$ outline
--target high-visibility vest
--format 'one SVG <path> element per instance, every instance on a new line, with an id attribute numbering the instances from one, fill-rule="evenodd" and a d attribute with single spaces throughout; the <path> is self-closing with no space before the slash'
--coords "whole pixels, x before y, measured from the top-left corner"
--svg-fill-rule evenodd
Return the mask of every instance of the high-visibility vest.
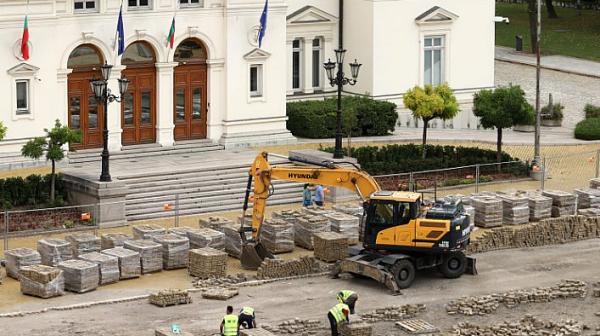
<path id="1" fill-rule="evenodd" d="M 224 320 L 223 335 L 226 336 L 237 336 L 238 332 L 238 317 L 237 315 L 229 314 L 231 315 L 226 315 L 224 316 Z"/>
<path id="2" fill-rule="evenodd" d="M 243 307 L 241 311 L 241 314 L 250 315 L 248 316 L 253 316 L 254 314 L 254 309 L 250 307 Z"/>
<path id="3" fill-rule="evenodd" d="M 341 290 L 338 294 L 338 298 L 340 301 L 340 302 L 344 303 L 351 295 L 356 294 L 354 291 L 348 290 Z"/>
<path id="4" fill-rule="evenodd" d="M 345 310 L 349 311 L 348 305 L 341 303 L 340 304 L 336 304 L 330 311 L 330 312 L 338 323 L 344 320 L 346 320 L 346 315 L 341 311 L 345 309 Z"/>

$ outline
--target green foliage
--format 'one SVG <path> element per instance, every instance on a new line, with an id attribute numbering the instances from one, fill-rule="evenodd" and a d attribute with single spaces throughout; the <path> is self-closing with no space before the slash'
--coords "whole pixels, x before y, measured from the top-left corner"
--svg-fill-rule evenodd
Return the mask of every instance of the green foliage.
<path id="1" fill-rule="evenodd" d="M 63 227 L 69 229 L 69 228 L 73 228 L 75 225 L 75 223 L 74 222 L 70 220 L 66 220 L 63 224 Z"/>
<path id="2" fill-rule="evenodd" d="M 586 118 L 600 118 L 600 107 L 587 103 L 584 108 Z"/>
<path id="3" fill-rule="evenodd" d="M 11 177 L 4 179 L 0 179 L 0 209 L 8 210 L 14 207 L 29 207 L 33 208 L 49 206 L 58 206 L 63 205 L 67 195 L 66 189 L 62 182 L 62 174 L 56 174 L 56 190 L 57 196 L 55 202 L 50 202 L 51 174 L 43 176 L 33 174 L 25 178 L 19 177 Z"/>
<path id="4" fill-rule="evenodd" d="M 7 127 L 3 126 L 3 124 L 0 120 L 0 140 L 2 140 L 5 136 L 7 131 Z"/>
<path id="5" fill-rule="evenodd" d="M 588 118 L 590 119 L 585 119 L 581 121 L 577 124 L 575 128 L 574 133 L 575 138 L 583 140 L 600 140 L 600 118 Z"/>
<path id="6" fill-rule="evenodd" d="M 515 85 L 509 84 L 509 86 L 502 86 L 498 87 L 494 90 L 482 90 L 474 94 L 473 107 L 473 112 L 475 116 L 480 117 L 480 123 L 483 128 L 488 129 L 494 128 L 499 129 L 509 128 L 518 124 L 526 124 L 532 120 L 535 122 L 534 107 L 526 101 L 524 92 L 519 85 Z"/>
<path id="7" fill-rule="evenodd" d="M 327 99 L 315 101 L 303 101 L 287 103 L 286 109 L 286 113 L 288 117 L 287 125 L 287 129 L 291 131 L 293 135 L 308 138 L 331 138 L 335 136 L 336 124 L 337 98 L 325 98 Z M 371 136 L 386 135 L 393 131 L 398 117 L 395 104 L 389 102 L 374 100 L 365 96 L 347 96 L 342 98 L 342 114 L 343 120 L 345 111 L 355 115 L 356 121 L 355 125 L 351 127 L 352 131 L 350 135 L 354 137 L 363 136 Z M 351 124 L 353 117 L 347 117 Z"/>
<path id="8" fill-rule="evenodd" d="M 487 175 L 482 175 L 479 177 L 479 181 L 482 183 L 490 182 L 494 180 L 493 176 Z"/>
<path id="9" fill-rule="evenodd" d="M 562 121 L 564 116 L 563 115 L 564 106 L 562 104 L 558 103 L 553 103 L 555 104 L 552 104 L 553 109 L 551 115 L 549 112 L 549 107 L 548 105 L 544 106 L 541 110 L 541 118 L 545 120 L 551 120 Z"/>

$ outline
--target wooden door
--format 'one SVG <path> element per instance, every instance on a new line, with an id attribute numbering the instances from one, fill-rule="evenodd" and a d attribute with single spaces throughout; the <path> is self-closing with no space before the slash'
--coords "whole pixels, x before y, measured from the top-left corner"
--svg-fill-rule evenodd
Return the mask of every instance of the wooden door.
<path id="1" fill-rule="evenodd" d="M 122 142 L 123 146 L 150 143 L 154 143 L 156 139 L 156 79 L 154 66 L 145 68 L 124 69 L 123 74 L 130 82 L 127 92 L 123 96 L 122 105 Z"/>
<path id="2" fill-rule="evenodd" d="M 72 143 L 71 147 L 75 149 L 82 149 L 101 148 L 103 144 L 102 141 L 102 134 L 104 118 L 104 110 L 102 105 L 98 104 L 91 89 L 89 80 L 94 77 L 98 78 L 102 77 L 99 71 L 87 71 L 83 72 L 74 72 L 68 75 L 68 97 L 69 119 L 69 127 L 73 130 L 81 130 L 83 135 L 82 143 Z"/>
<path id="3" fill-rule="evenodd" d="M 175 67 L 174 74 L 174 125 L 175 123 L 174 136 L 175 140 L 203 139 L 207 138 L 207 73 L 206 64 L 186 64 Z"/>

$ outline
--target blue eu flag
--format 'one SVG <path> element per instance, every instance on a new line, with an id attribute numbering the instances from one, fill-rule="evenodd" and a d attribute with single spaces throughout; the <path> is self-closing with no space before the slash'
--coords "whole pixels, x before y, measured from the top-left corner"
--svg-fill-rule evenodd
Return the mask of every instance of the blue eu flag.
<path id="1" fill-rule="evenodd" d="M 122 13 L 122 5 L 119 14 L 118 22 L 117 26 L 118 44 L 118 55 L 120 56 L 124 51 L 124 31 Z"/>
<path id="2" fill-rule="evenodd" d="M 259 48 L 261 48 L 262 44 L 263 36 L 264 38 L 267 26 L 267 20 L 268 4 L 268 0 L 266 0 L 264 8 L 261 16 L 260 21 L 259 41 Z"/>

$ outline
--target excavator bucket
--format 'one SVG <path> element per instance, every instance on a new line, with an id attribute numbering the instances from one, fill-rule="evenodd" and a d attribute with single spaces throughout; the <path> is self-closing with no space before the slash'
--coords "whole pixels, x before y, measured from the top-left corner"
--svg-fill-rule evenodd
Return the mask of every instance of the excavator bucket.
<path id="1" fill-rule="evenodd" d="M 241 262 L 242 268 L 248 270 L 258 270 L 263 260 L 269 258 L 274 260 L 275 256 L 269 252 L 266 248 L 260 241 L 256 243 L 246 243 L 242 248 L 242 253 L 240 258 Z"/>
<path id="2" fill-rule="evenodd" d="M 467 257 L 467 268 L 465 272 L 466 274 L 473 275 L 477 275 L 478 273 L 476 267 L 476 260 L 475 258 Z"/>
<path id="3" fill-rule="evenodd" d="M 375 263 L 370 263 L 360 259 L 361 255 L 360 256 L 352 257 L 342 260 L 337 263 L 332 271 L 332 276 L 336 277 L 341 273 L 348 273 L 368 277 L 386 286 L 392 295 L 400 295 L 401 292 L 396 283 L 392 274 L 384 267 Z"/>

